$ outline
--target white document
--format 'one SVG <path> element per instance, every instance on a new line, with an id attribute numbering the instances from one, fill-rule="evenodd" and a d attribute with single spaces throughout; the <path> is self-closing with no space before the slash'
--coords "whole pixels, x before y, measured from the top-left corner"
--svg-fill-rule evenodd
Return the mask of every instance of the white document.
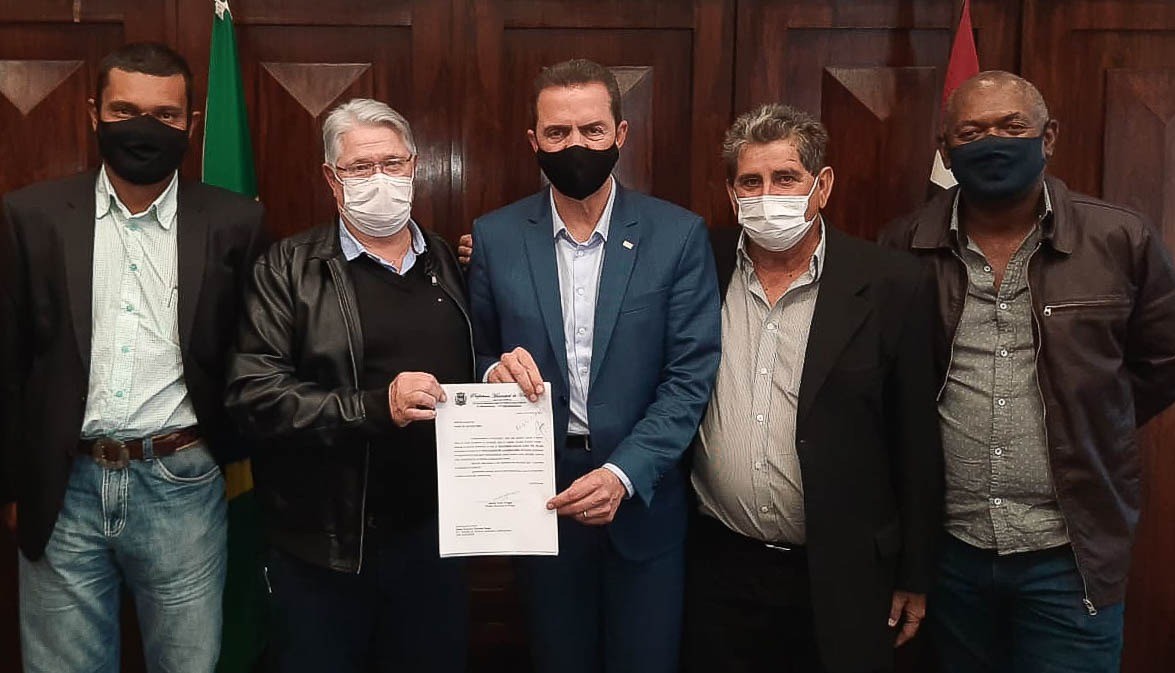
<path id="1" fill-rule="evenodd" d="M 555 479 L 553 419 L 549 384 L 544 384 L 544 392 L 535 403 L 530 402 L 516 384 L 445 384 L 446 401 L 437 405 L 436 423 L 439 511 L 439 548 L 441 557 L 481 555 L 558 555 L 557 513 L 546 509 L 546 502 L 555 495 Z"/>

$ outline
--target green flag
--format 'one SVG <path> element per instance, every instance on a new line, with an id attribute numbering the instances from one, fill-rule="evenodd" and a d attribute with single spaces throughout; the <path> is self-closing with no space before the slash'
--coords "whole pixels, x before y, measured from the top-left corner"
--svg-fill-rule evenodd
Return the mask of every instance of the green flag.
<path id="1" fill-rule="evenodd" d="M 266 643 L 266 592 L 261 566 L 262 536 L 258 506 L 254 496 L 250 462 L 247 458 L 226 464 L 225 471 L 228 506 L 228 560 L 224 603 L 224 621 L 221 653 L 217 673 L 250 673 L 256 667 Z M 257 197 L 257 190 L 249 128 L 231 13 L 226 0 L 213 0 L 214 13 L 210 56 L 203 154 L 203 182 L 253 197 Z"/>
<path id="2" fill-rule="evenodd" d="M 203 154 L 203 182 L 253 197 L 257 196 L 256 178 L 253 163 L 251 142 L 233 24 L 227 0 L 214 0 L 214 12 L 210 56 Z"/>

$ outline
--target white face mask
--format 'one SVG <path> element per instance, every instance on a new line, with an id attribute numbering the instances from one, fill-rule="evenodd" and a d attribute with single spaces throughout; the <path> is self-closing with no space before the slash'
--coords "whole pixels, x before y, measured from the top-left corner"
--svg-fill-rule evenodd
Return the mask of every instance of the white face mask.
<path id="1" fill-rule="evenodd" d="M 809 231 L 816 218 L 804 219 L 811 197 L 818 183 L 819 173 L 808 195 L 803 196 L 787 195 L 766 195 L 738 198 L 738 222 L 754 243 L 768 251 L 781 252 L 789 250 L 797 245 Z"/>
<path id="2" fill-rule="evenodd" d="M 348 222 L 361 232 L 372 237 L 388 237 L 401 231 L 409 221 L 413 195 L 413 178 L 390 176 L 378 172 L 366 178 L 340 178 L 344 194 L 344 204 L 340 210 Z"/>

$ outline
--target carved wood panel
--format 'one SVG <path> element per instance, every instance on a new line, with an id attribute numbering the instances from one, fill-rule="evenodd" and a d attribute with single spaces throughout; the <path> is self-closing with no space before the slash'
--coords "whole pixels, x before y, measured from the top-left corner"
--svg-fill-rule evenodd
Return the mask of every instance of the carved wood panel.
<path id="1" fill-rule="evenodd" d="M 872 238 L 889 219 L 914 209 L 925 198 L 938 120 L 938 103 L 959 3 L 949 0 L 915 0 L 907 2 L 853 2 L 849 0 L 741 0 L 738 5 L 735 75 L 735 114 L 766 102 L 784 102 L 822 117 L 830 133 L 829 160 L 838 178 L 827 212 L 830 223 L 866 238 Z M 981 67 L 1015 70 L 1019 19 L 1018 8 L 996 1 L 972 2 Z"/>
<path id="2" fill-rule="evenodd" d="M 446 3 L 370 0 L 346 3 L 323 1 L 232 0 L 232 8 L 256 158 L 261 201 L 267 205 L 268 226 L 275 235 L 285 235 L 331 221 L 336 215 L 335 204 L 320 172 L 323 159 L 320 124 L 332 108 L 356 96 L 380 99 L 405 115 L 411 125 L 419 153 L 413 216 L 422 225 L 455 238 L 459 230 L 450 217 L 452 146 L 448 52 L 451 10 Z M 181 33 L 181 46 L 194 62 L 206 66 L 208 55 L 208 32 Z M 192 25 L 211 24 L 211 11 L 199 0 L 182 0 L 179 20 Z M 203 67 L 197 76 L 197 88 L 207 85 Z M 189 160 L 198 167 L 199 156 Z"/>
<path id="3" fill-rule="evenodd" d="M 908 212 L 911 206 L 925 198 L 934 142 L 934 125 L 939 96 L 936 71 L 931 67 L 912 67 L 896 68 L 874 67 L 870 68 L 825 68 L 823 81 L 821 117 L 828 128 L 838 130 L 837 140 L 831 141 L 826 161 L 834 169 L 836 177 L 832 199 L 827 210 L 828 221 L 835 226 L 864 238 L 874 238 L 879 225 Z M 909 157 L 909 164 L 895 170 L 895 157 Z"/>
<path id="4" fill-rule="evenodd" d="M 531 82 L 542 66 L 575 57 L 591 58 L 615 70 L 621 80 L 631 143 L 622 150 L 618 171 L 625 183 L 697 210 L 711 222 L 729 218 L 718 153 L 722 131 L 729 122 L 733 27 L 733 3 L 726 0 L 698 0 L 692 3 L 658 0 L 608 1 L 593 3 L 591 12 L 583 11 L 583 4 L 562 0 L 540 3 L 517 0 L 457 0 L 456 22 L 460 30 L 458 59 L 465 64 L 464 82 L 457 94 L 463 105 L 478 102 L 462 116 L 458 137 L 462 166 L 453 175 L 460 216 L 464 222 L 534 191 L 539 173 L 525 135 L 530 123 Z M 530 166 L 524 171 L 502 171 L 501 166 Z"/>
<path id="5" fill-rule="evenodd" d="M 1175 248 L 1175 68 L 1158 70 L 1112 69 L 1107 72 L 1107 99 L 1104 151 L 1103 193 L 1106 199 L 1136 209 L 1145 214 L 1162 230 L 1167 244 Z"/>

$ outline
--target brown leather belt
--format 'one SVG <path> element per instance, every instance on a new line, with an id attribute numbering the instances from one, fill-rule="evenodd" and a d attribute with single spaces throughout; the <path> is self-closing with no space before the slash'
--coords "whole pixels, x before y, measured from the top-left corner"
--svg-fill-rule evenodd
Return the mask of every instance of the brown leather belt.
<path id="1" fill-rule="evenodd" d="M 108 469 L 121 469 L 126 467 L 130 460 L 144 460 L 143 450 L 145 439 L 120 440 L 109 437 L 102 437 L 96 439 L 80 441 L 77 447 L 77 454 L 91 457 L 101 466 Z M 194 426 L 151 438 L 152 452 L 153 457 L 167 457 L 200 441 L 200 435 L 197 427 Z"/>

